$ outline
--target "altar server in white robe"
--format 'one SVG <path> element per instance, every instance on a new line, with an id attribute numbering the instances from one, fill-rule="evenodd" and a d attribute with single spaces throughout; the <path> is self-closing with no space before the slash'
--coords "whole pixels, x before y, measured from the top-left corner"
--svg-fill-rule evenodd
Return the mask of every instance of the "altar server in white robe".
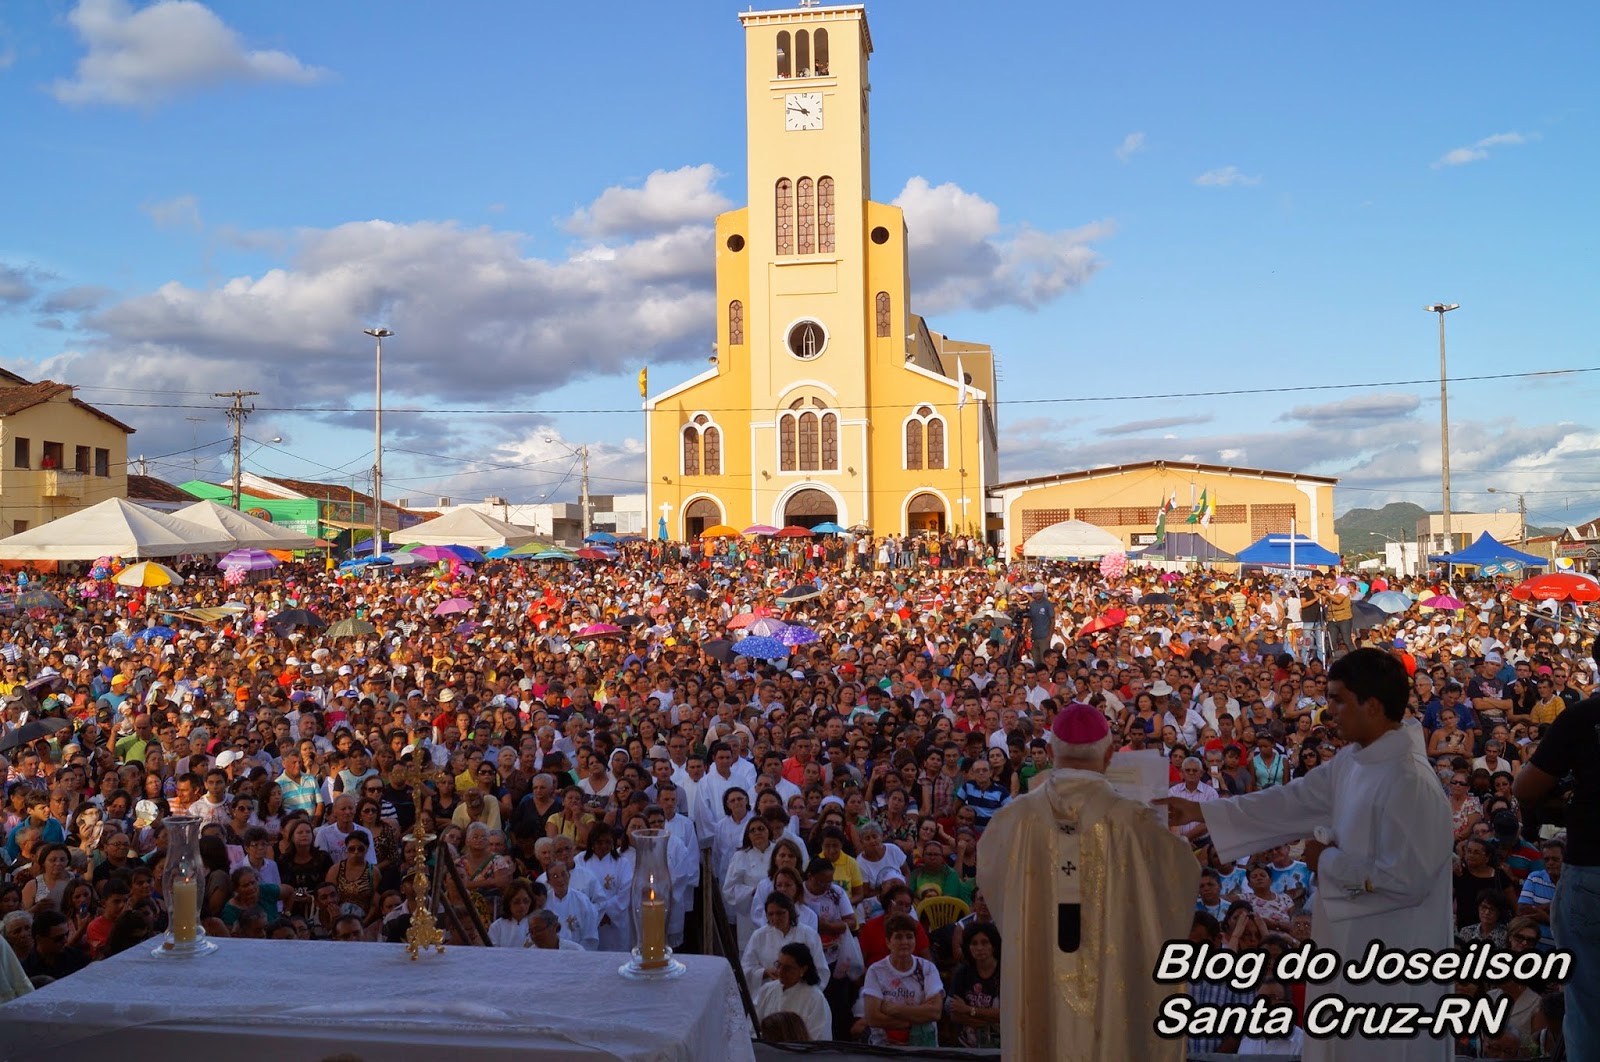
<path id="1" fill-rule="evenodd" d="M 1316 876 L 1312 934 L 1319 947 L 1335 949 L 1345 963 L 1362 959 L 1374 941 L 1383 948 L 1445 950 L 1452 946 L 1452 820 L 1448 801 L 1426 756 L 1420 726 L 1404 723 L 1409 681 L 1400 660 L 1383 651 L 1364 647 L 1342 657 L 1328 669 L 1329 717 L 1348 744 L 1333 759 L 1288 784 L 1237 797 L 1200 804 L 1180 799 L 1166 800 L 1173 825 L 1204 820 L 1219 856 L 1225 861 L 1308 837 L 1303 859 Z M 1421 1035 L 1413 1039 L 1320 1039 L 1307 1033 L 1303 1057 L 1308 1062 L 1439 1062 L 1452 1058 L 1452 1042 Z M 1348 984 L 1343 963 L 1335 980 L 1307 987 L 1307 1013 L 1321 996 L 1338 995 L 1356 1004 L 1415 1004 L 1431 1015 L 1450 986 L 1438 983 Z"/>
<path id="2" fill-rule="evenodd" d="M 599 951 L 599 917 L 595 907 L 586 895 L 571 886 L 571 873 L 567 865 L 558 861 L 551 864 L 546 873 L 548 892 L 545 908 L 556 914 L 562 920 L 561 936 L 590 951 Z"/>
<path id="3" fill-rule="evenodd" d="M 1091 1062 L 1108 1059 L 1175 1062 L 1184 1056 L 1184 1040 L 1158 1038 L 1154 1026 L 1161 1000 L 1183 987 L 1155 984 L 1152 973 L 1166 941 L 1187 936 L 1191 926 L 1200 870 L 1188 842 L 1172 834 L 1148 805 L 1115 794 L 1104 774 L 1114 749 L 1106 719 L 1098 708 L 1074 702 L 1062 708 L 1051 726 L 1054 769 L 996 813 L 979 841 L 977 879 L 1006 944 L 1002 958 L 1001 1041 L 1003 1059 Z"/>

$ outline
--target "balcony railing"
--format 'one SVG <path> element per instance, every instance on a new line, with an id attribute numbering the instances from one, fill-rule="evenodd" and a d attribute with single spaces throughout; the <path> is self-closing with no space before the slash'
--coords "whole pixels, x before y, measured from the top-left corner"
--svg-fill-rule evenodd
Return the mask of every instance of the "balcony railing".
<path id="1" fill-rule="evenodd" d="M 78 471 L 55 469 L 47 469 L 42 472 L 44 479 L 42 494 L 46 497 L 80 500 L 84 496 L 86 474 Z"/>

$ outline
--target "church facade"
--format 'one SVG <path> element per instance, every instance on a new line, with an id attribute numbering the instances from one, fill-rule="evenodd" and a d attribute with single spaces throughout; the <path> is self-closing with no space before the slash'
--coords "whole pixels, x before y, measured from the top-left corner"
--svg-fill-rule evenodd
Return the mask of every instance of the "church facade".
<path id="1" fill-rule="evenodd" d="M 986 491 L 998 481 L 994 357 L 986 345 L 951 340 L 911 312 L 905 222 L 900 209 L 871 199 L 868 65 L 873 46 L 863 5 L 840 5 L 745 13 L 748 206 L 722 214 L 715 225 L 716 348 L 706 372 L 646 398 L 648 519 L 674 539 L 693 539 L 715 524 L 870 527 L 877 533 L 984 532 Z"/>

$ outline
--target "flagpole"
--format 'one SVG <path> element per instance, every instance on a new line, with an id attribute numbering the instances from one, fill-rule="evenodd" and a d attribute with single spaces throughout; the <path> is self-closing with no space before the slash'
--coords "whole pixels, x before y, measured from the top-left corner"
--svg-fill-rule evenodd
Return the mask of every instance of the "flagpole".
<path id="1" fill-rule="evenodd" d="M 1295 558 L 1295 546 L 1297 534 L 1297 522 L 1295 518 L 1291 517 L 1291 526 L 1289 544 L 1290 575 L 1292 580 L 1294 578 L 1296 569 Z"/>

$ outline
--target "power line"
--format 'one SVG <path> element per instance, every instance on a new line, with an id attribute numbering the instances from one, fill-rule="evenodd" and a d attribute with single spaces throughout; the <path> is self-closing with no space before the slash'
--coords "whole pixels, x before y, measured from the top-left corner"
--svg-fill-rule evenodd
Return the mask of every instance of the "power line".
<path id="1" fill-rule="evenodd" d="M 1388 387 L 1438 386 L 1438 377 L 1359 382 L 1289 385 L 1273 387 L 1040 398 L 1008 399 L 998 402 L 1004 407 L 1137 402 L 1359 390 Z M 621 407 L 576 409 L 514 408 L 458 408 L 388 407 L 385 412 L 394 414 L 470 416 L 546 416 L 639 414 L 641 407 Z M 1451 384 L 1562 377 L 1600 372 L 1599 366 L 1594 367 L 1469 375 L 1449 378 Z M 375 407 L 288 406 L 259 406 L 259 412 L 314 414 L 373 414 Z M 214 406 L 184 403 L 97 402 L 97 406 L 160 409 L 218 409 Z M 903 403 L 845 404 L 832 408 L 848 412 L 909 409 L 925 403 L 921 400 Z M 769 407 L 739 406 L 731 407 L 695 407 L 709 413 L 738 413 L 769 412 Z"/>

